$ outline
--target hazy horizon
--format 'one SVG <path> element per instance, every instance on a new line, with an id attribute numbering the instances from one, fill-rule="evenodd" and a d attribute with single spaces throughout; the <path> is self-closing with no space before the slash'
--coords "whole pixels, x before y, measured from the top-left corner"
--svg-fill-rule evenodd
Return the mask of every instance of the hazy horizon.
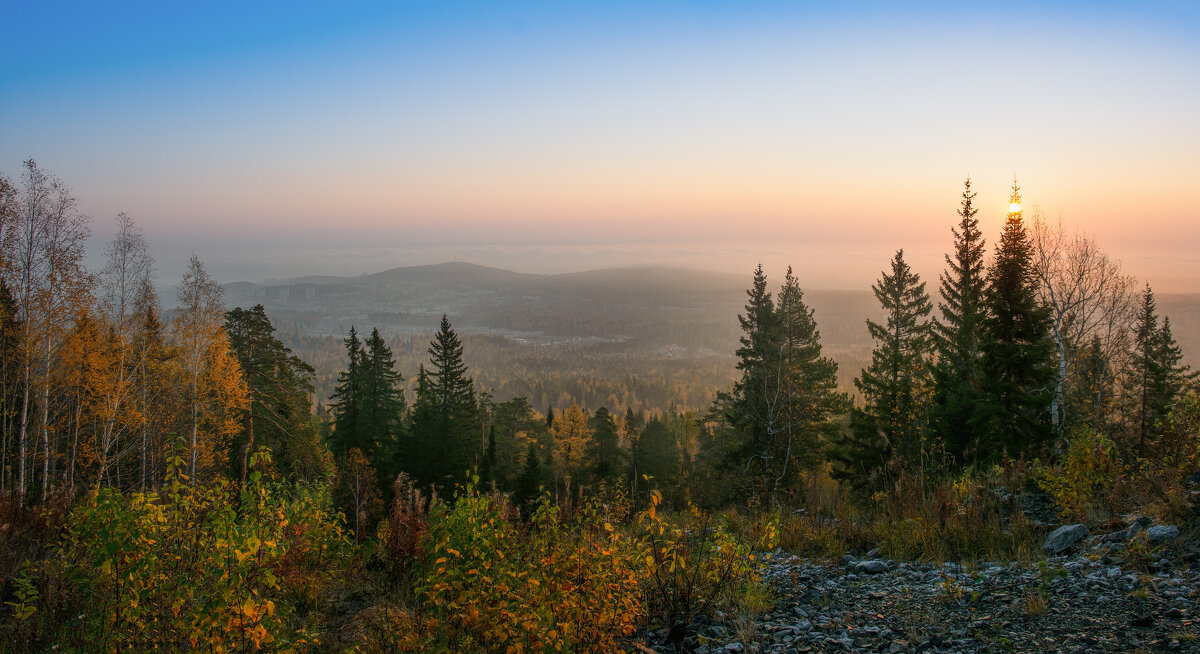
<path id="1" fill-rule="evenodd" d="M 122 10 L 81 2 L 46 2 L 8 7 L 8 35 L 0 49 L 0 171 L 15 179 L 30 156 L 72 187 L 102 244 L 118 212 L 128 212 L 144 229 L 168 285 L 194 251 L 223 282 L 334 273 L 343 275 L 456 258 L 523 271 L 556 272 L 617 265 L 664 263 L 747 274 L 759 261 L 779 272 L 789 262 L 809 288 L 867 288 L 900 247 L 931 285 L 941 270 L 965 177 L 972 178 L 989 251 L 998 236 L 1015 173 L 1027 207 L 1096 237 L 1104 250 L 1162 293 L 1200 288 L 1200 184 L 1200 85 L 1200 5 L 1188 3 L 1004 3 L 821 4 L 769 2 L 745 6 L 700 2 L 547 5 L 536 3 L 357 3 L 352 7 L 297 3 L 144 3 Z"/>
<path id="2" fill-rule="evenodd" d="M 804 288 L 827 290 L 868 290 L 888 263 L 894 251 L 847 246 L 835 250 L 804 244 L 694 243 L 657 247 L 645 244 L 619 243 L 595 246 L 552 244 L 465 246 L 326 248 L 256 248 L 220 249 L 153 247 L 159 287 L 173 287 L 181 276 L 193 251 L 220 282 L 272 283 L 310 276 L 356 277 L 399 267 L 430 265 L 457 261 L 523 273 L 557 274 L 626 267 L 669 267 L 745 276 L 748 284 L 753 268 L 761 261 L 770 277 L 781 277 L 790 264 Z M 1123 260 L 1125 270 L 1161 293 L 1200 292 L 1192 277 L 1177 272 L 1180 262 L 1144 256 Z M 905 258 L 933 292 L 939 275 L 944 269 L 944 252 L 905 248 Z M 98 241 L 89 253 L 93 270 L 102 266 Z"/>

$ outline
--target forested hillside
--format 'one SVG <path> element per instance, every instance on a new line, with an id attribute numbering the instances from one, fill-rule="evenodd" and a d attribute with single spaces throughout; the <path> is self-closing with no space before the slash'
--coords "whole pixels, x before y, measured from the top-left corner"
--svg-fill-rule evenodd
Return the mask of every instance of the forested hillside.
<path id="1" fill-rule="evenodd" d="M 866 554 L 852 574 L 882 574 L 897 560 L 1062 564 L 1052 557 L 1079 547 L 1090 528 L 1111 534 L 1085 543 L 1122 576 L 1122 568 L 1195 571 L 1200 513 L 1200 390 L 1177 336 L 1197 319 L 1190 297 L 1164 301 L 1088 238 L 1025 213 L 1015 180 L 1001 234 L 981 233 L 970 179 L 965 182 L 949 232 L 946 269 L 933 281 L 915 274 L 898 248 L 868 293 L 807 292 L 791 269 L 779 280 L 757 267 L 746 280 L 659 268 L 536 277 L 460 264 L 394 270 L 355 279 L 312 279 L 278 287 L 236 286 L 227 291 L 262 300 L 238 307 L 194 255 L 167 313 L 156 294 L 150 245 L 132 217 L 120 213 L 101 270 L 86 270 L 82 247 L 91 227 L 67 184 L 29 160 L 19 180 L 0 179 L 0 428 L 0 642 L 7 651 L 601 651 L 708 646 L 699 640 L 736 629 L 743 644 L 784 638 L 756 632 L 755 620 L 805 577 L 764 578 L 787 553 L 823 561 Z M 1032 618 L 1051 612 L 1051 573 L 1014 580 L 1006 606 Z M 975 607 L 951 578 L 945 601 Z M 1192 642 L 1197 628 L 1188 621 L 1171 639 Z"/>
<path id="2" fill-rule="evenodd" d="M 442 312 L 455 317 L 456 328 L 471 351 L 478 386 L 502 400 L 526 396 L 535 406 L 565 408 L 573 403 L 616 410 L 654 411 L 668 409 L 703 411 L 735 376 L 733 351 L 738 337 L 736 317 L 745 298 L 742 276 L 653 267 L 603 270 L 559 275 L 530 275 L 461 263 L 396 269 L 355 278 L 306 278 L 275 284 L 227 283 L 228 303 L 246 308 L 262 303 L 273 319 L 281 339 L 314 367 L 317 401 L 329 398 L 344 358 L 341 340 L 352 326 L 379 328 L 395 354 L 410 395 L 415 388 L 412 372 L 419 365 Z M 853 379 L 870 363 L 872 342 L 865 320 L 882 320 L 884 313 L 869 291 L 816 290 L 805 290 L 805 298 L 819 324 L 824 351 L 838 364 L 838 386 L 856 395 Z M 1194 364 L 1193 353 L 1200 352 L 1200 294 L 1159 294 L 1161 314 L 1169 316 L 1188 365 Z M 940 296 L 933 287 L 929 290 L 936 303 Z"/>

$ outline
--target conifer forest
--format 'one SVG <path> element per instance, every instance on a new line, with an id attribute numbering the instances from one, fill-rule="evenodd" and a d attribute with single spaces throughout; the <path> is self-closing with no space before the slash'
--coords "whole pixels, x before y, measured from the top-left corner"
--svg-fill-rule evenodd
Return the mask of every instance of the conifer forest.
<path id="1" fill-rule="evenodd" d="M 963 2 L 641 0 L 563 1 L 13 0 L 0 10 L 0 654 L 1158 654 L 1200 652 L 1200 0 Z"/>
<path id="2" fill-rule="evenodd" d="M 727 353 L 676 374 L 690 394 L 652 407 L 630 376 L 622 393 L 528 397 L 528 368 L 496 369 L 481 383 L 471 346 L 449 313 L 416 344 L 417 365 L 400 366 L 393 337 L 368 322 L 353 325 L 335 342 L 325 382 L 260 302 L 237 307 L 195 254 L 180 280 L 157 280 L 151 245 L 134 217 L 119 213 L 100 268 L 84 265 L 91 223 L 67 182 L 30 159 L 17 177 L 0 182 L 0 651 L 434 652 L 1032 651 L 1188 650 L 1200 642 L 1194 611 L 1200 580 L 1200 386 L 1151 287 L 1128 274 L 1095 238 L 1027 210 L 1014 179 L 1001 233 L 983 233 L 972 178 L 946 203 L 944 268 L 937 279 L 921 279 L 898 247 L 872 286 L 873 314 L 858 326 L 872 350 L 857 370 L 838 369 L 798 274 L 769 279 L 762 265 L 747 272 L 742 307 L 721 319 L 737 337 Z M 1102 608 L 1087 626 L 1072 622 L 1099 596 L 1121 610 L 1113 626 Z M 871 583 L 903 574 L 912 583 L 872 590 Z"/>

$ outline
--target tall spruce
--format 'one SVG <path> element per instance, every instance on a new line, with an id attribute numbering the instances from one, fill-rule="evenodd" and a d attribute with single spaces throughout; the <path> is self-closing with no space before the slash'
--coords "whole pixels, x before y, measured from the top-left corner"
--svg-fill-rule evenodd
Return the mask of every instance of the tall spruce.
<path id="1" fill-rule="evenodd" d="M 931 353 L 932 330 L 928 317 L 932 310 L 931 301 L 919 276 L 911 271 L 900 249 L 891 261 L 891 275 L 885 272 L 871 289 L 887 315 L 886 325 L 867 319 L 868 331 L 876 343 L 870 366 L 862 371 L 855 383 L 865 402 L 851 412 L 851 431 L 834 453 L 841 465 L 839 473 L 858 487 L 874 489 L 883 485 L 888 470 L 904 470 L 915 472 L 922 469 L 931 453 L 927 442 L 929 409 L 931 390 Z"/>
<path id="2" fill-rule="evenodd" d="M 463 362 L 463 345 L 444 314 L 438 330 L 427 351 L 430 357 L 430 366 L 428 370 L 423 367 L 418 379 L 417 396 L 413 411 L 411 444 L 405 464 L 419 482 L 436 484 L 444 491 L 465 479 L 478 454 L 480 422 L 472 381 Z"/>
<path id="3" fill-rule="evenodd" d="M 532 510 L 531 503 L 538 498 L 539 491 L 544 481 L 544 474 L 541 467 L 541 462 L 537 444 L 531 440 L 528 444 L 523 467 L 515 482 L 513 501 L 520 510 L 523 517 L 528 517 Z"/>
<path id="4" fill-rule="evenodd" d="M 632 450 L 633 463 L 640 476 L 645 475 L 651 477 L 650 487 L 666 491 L 670 495 L 673 490 L 680 471 L 680 454 L 675 438 L 665 421 L 661 419 L 652 419 L 646 424 Z"/>
<path id="5" fill-rule="evenodd" d="M 737 352 L 737 368 L 741 375 L 731 392 L 718 395 L 720 413 L 734 442 L 728 450 L 732 463 L 748 473 L 742 481 L 748 485 L 745 491 L 772 503 L 779 501 L 805 467 L 819 461 L 825 442 L 837 430 L 832 418 L 849 408 L 848 398 L 836 388 L 836 363 L 822 355 L 819 334 L 812 312 L 805 304 L 797 281 L 789 269 L 776 306 L 766 288 L 766 277 L 760 264 L 756 269 L 744 313 L 738 316 L 743 332 Z"/>
<path id="6" fill-rule="evenodd" d="M 360 387 L 361 397 L 358 402 L 356 434 L 362 443 L 371 448 L 363 451 L 370 454 L 373 465 L 378 469 L 382 479 L 391 479 L 398 470 L 396 461 L 398 443 L 403 437 L 402 433 L 406 411 L 403 376 L 396 369 L 396 363 L 392 351 L 376 327 L 365 341 L 360 376 Z"/>
<path id="7" fill-rule="evenodd" d="M 614 482 L 621 477 L 625 469 L 626 461 L 625 453 L 620 447 L 620 437 L 616 423 L 608 409 L 601 406 L 588 420 L 588 427 L 591 433 L 585 456 L 593 482 L 597 483 Z"/>
<path id="8" fill-rule="evenodd" d="M 965 180 L 958 214 L 960 219 L 957 226 L 950 228 L 954 237 L 953 252 L 945 256 L 947 269 L 940 277 L 940 318 L 935 321 L 933 331 L 938 360 L 933 371 L 935 388 L 933 419 L 936 435 L 949 455 L 961 465 L 969 462 L 966 454 L 974 440 L 973 414 L 980 397 L 983 322 L 986 316 L 984 293 L 986 284 L 984 260 L 985 240 L 978 226 L 977 209 L 973 204 L 976 193 L 971 190 L 970 177 Z"/>
<path id="9" fill-rule="evenodd" d="M 334 428 L 331 437 L 331 447 L 335 455 L 344 459 L 352 448 L 363 450 L 364 440 L 358 432 L 360 403 L 362 395 L 362 371 L 365 365 L 366 353 L 353 325 L 349 334 L 344 340 L 347 350 L 347 368 L 339 374 L 338 381 L 331 399 L 330 407 L 332 411 Z"/>
<path id="10" fill-rule="evenodd" d="M 1005 456 L 1019 456 L 1049 443 L 1053 436 L 1049 413 L 1054 380 L 1053 359 L 1054 346 L 1050 336 L 1049 310 L 1038 301 L 1036 277 L 1033 270 L 1032 245 L 1022 221 L 1021 198 L 1019 188 L 1014 179 L 1005 225 L 988 275 L 985 296 L 988 312 L 984 325 L 982 369 L 984 373 L 984 400 L 977 405 L 974 419 L 979 434 L 972 459 L 984 463 L 996 461 Z"/>
<path id="11" fill-rule="evenodd" d="M 1172 405 L 1188 379 L 1195 377 L 1181 363 L 1183 354 L 1175 341 L 1167 317 L 1159 324 L 1156 303 L 1151 287 L 1147 283 L 1142 298 L 1142 306 L 1137 319 L 1130 386 L 1134 391 L 1136 400 L 1135 421 L 1138 455 L 1145 457 L 1161 432 Z"/>
<path id="12" fill-rule="evenodd" d="M 735 355 L 737 359 L 736 368 L 740 376 L 729 393 L 719 394 L 718 399 L 724 421 L 728 423 L 736 440 L 728 449 L 733 464 L 750 472 L 749 481 L 753 490 L 762 491 L 770 462 L 770 442 L 778 417 L 778 374 L 779 344 L 775 308 L 771 293 L 767 291 L 767 278 L 760 263 L 755 269 L 744 312 L 737 317 L 742 331 Z M 635 447 L 634 465 L 639 475 L 643 473 Z M 755 490 L 755 479 L 759 482 Z"/>
<path id="13" fill-rule="evenodd" d="M 837 388 L 837 362 L 823 355 L 819 332 L 812 309 L 806 305 L 798 282 L 789 265 L 779 294 L 776 321 L 780 351 L 779 403 L 782 408 L 782 421 L 777 425 L 772 444 L 771 499 L 774 504 L 782 499 L 781 495 L 793 488 L 803 470 L 810 469 L 824 460 L 824 448 L 835 439 L 839 431 L 834 419 L 851 409 L 849 397 Z"/>

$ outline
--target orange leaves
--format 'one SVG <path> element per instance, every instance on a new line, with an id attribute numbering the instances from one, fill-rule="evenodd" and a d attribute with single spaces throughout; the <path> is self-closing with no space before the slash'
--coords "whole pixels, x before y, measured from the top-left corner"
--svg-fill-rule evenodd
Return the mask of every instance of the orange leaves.
<path id="1" fill-rule="evenodd" d="M 496 498 L 484 496 L 469 487 L 453 507 L 434 514 L 430 528 L 431 566 L 419 584 L 429 601 L 428 608 L 446 643 L 487 643 L 489 648 L 509 652 L 542 651 L 614 651 L 614 637 L 632 632 L 642 613 L 633 548 L 610 523 L 606 528 L 595 509 L 582 509 L 577 520 L 565 525 L 559 518 L 559 510 L 546 500 L 535 512 L 532 525 L 519 529 L 507 517 L 506 509 Z"/>
<path id="2" fill-rule="evenodd" d="M 143 651 L 163 647 L 177 648 L 188 642 L 193 648 L 216 652 L 237 649 L 288 648 L 313 641 L 308 635 L 290 641 L 290 604 L 276 604 L 275 599 L 312 584 L 312 575 L 328 573 L 331 561 L 326 548 L 338 549 L 345 539 L 322 498 L 264 484 L 256 479 L 237 495 L 231 485 L 173 487 L 165 498 L 153 493 L 127 495 L 105 488 L 72 512 L 63 545 L 63 559 L 71 578 L 80 580 L 72 594 L 89 604 L 81 628 L 107 637 L 102 649 Z M 301 532 L 283 527 L 290 522 L 307 525 Z M 120 607 L 106 612 L 93 609 L 99 606 Z"/>

